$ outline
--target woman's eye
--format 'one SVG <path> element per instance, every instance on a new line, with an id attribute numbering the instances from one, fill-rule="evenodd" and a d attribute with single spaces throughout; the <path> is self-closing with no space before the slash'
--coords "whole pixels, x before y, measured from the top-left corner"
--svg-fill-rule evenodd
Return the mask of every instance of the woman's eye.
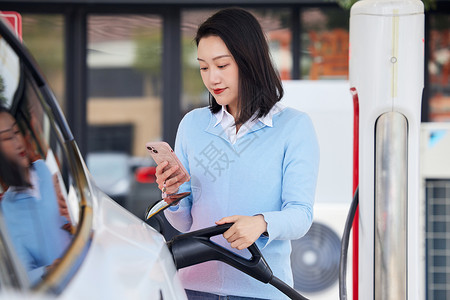
<path id="1" fill-rule="evenodd" d="M 8 134 L 9 135 L 3 135 L 1 139 L 3 141 L 8 141 L 13 139 L 13 136 Z"/>
<path id="2" fill-rule="evenodd" d="M 221 69 L 226 67 L 227 66 L 229 65 L 227 64 L 223 65 L 220 65 L 217 67 Z"/>
<path id="3" fill-rule="evenodd" d="M 207 69 L 207 67 L 201 67 L 200 70 L 202 71 L 206 71 Z"/>

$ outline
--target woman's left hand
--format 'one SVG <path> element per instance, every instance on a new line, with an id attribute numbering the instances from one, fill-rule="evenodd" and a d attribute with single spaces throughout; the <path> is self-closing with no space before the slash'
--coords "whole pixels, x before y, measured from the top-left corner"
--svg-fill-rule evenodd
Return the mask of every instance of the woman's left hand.
<path id="1" fill-rule="evenodd" d="M 52 177 L 53 182 L 55 191 L 56 193 L 59 210 L 60 215 L 65 217 L 70 224 L 71 220 L 69 212 L 67 205 L 66 200 L 62 192 L 57 174 L 55 172 Z"/>
<path id="2" fill-rule="evenodd" d="M 227 223 L 234 223 L 223 235 L 226 240 L 230 243 L 231 247 L 235 248 L 239 250 L 246 249 L 256 241 L 267 229 L 267 224 L 264 219 L 263 215 L 250 216 L 234 215 L 233 216 L 225 217 L 216 222 L 217 225 L 221 225 Z"/>

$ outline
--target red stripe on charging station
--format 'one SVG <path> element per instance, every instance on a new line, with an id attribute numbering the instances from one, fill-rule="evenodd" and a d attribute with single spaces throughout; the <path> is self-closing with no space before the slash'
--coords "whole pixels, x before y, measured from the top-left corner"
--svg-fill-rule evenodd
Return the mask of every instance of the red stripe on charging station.
<path id="1" fill-rule="evenodd" d="M 354 195 L 358 186 L 359 182 L 359 103 L 358 94 L 356 88 L 352 87 L 350 90 L 353 98 L 354 113 L 353 132 L 353 195 Z M 352 266 L 353 272 L 353 300 L 358 300 L 358 267 L 359 245 L 359 204 L 355 213 L 355 214 L 352 226 L 353 238 Z"/>

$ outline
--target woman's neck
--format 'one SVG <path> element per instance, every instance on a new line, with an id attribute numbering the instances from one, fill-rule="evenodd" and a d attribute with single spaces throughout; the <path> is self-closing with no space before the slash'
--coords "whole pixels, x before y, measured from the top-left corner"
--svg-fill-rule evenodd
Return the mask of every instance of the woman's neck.
<path id="1" fill-rule="evenodd" d="M 226 109 L 228 112 L 229 113 L 232 115 L 235 120 L 236 120 L 237 114 L 237 108 L 230 105 L 226 105 Z"/>

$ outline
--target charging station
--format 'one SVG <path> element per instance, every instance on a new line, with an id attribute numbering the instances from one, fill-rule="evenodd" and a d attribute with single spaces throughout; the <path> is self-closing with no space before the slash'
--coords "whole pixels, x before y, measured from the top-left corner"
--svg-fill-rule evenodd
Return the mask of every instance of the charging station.
<path id="1" fill-rule="evenodd" d="M 423 243 L 420 239 L 419 170 L 419 140 L 421 116 L 421 102 L 424 83 L 424 11 L 422 2 L 418 0 L 363 0 L 354 4 L 351 10 L 350 24 L 349 77 L 351 89 L 359 107 L 359 173 L 358 182 L 359 188 L 358 259 L 352 263 L 358 265 L 357 278 L 358 293 L 352 299 L 424 299 L 423 279 L 420 274 L 424 267 Z"/>

